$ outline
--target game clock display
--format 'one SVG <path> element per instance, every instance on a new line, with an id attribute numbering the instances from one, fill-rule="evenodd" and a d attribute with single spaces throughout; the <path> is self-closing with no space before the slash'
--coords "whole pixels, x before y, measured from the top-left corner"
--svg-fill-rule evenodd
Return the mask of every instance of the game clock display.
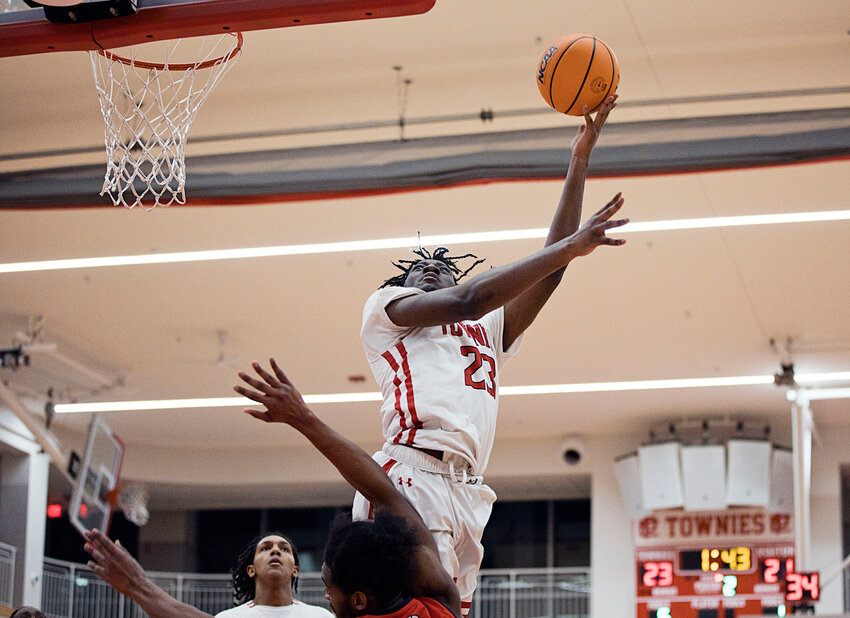
<path id="1" fill-rule="evenodd" d="M 798 573 L 794 568 L 794 544 L 766 544 L 762 545 L 738 545 L 636 550 L 638 618 L 732 618 L 745 615 L 786 615 L 792 606 L 816 601 L 819 596 L 818 573 Z"/>
<path id="2" fill-rule="evenodd" d="M 681 571 L 722 572 L 746 572 L 751 570 L 752 564 L 752 550 L 748 547 L 729 547 L 721 548 L 713 547 L 680 552 L 679 562 Z"/>

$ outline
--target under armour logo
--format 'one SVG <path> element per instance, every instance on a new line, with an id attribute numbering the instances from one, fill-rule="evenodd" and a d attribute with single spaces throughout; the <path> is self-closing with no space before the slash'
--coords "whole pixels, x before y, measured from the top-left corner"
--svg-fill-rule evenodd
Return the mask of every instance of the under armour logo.
<path id="1" fill-rule="evenodd" d="M 399 478 L 398 476 L 398 483 L 400 486 L 404 486 L 405 482 L 404 478 L 400 476 Z M 413 478 L 409 477 L 406 480 L 406 484 L 408 487 L 412 487 L 412 479 Z M 418 616 L 412 616 L 408 618 L 418 618 Z"/>

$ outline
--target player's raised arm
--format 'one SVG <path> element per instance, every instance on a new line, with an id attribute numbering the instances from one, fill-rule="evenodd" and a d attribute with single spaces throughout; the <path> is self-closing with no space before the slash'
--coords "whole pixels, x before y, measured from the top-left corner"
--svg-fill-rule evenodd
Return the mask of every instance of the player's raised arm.
<path id="1" fill-rule="evenodd" d="M 89 568 L 114 589 L 135 601 L 151 618 L 213 618 L 210 614 L 205 613 L 190 605 L 179 602 L 150 580 L 141 566 L 129 553 L 125 548 L 114 542 L 98 530 L 94 529 L 85 533 L 85 548 L 92 558 L 88 563 Z"/>
<path id="2" fill-rule="evenodd" d="M 427 596 L 443 600 L 456 615 L 460 616 L 460 602 L 456 586 L 441 564 L 436 544 L 417 512 L 395 488 L 383 470 L 365 451 L 321 421 L 305 404 L 302 397 L 273 359 L 270 359 L 272 374 L 255 362 L 251 365 L 262 379 L 257 379 L 243 372 L 238 376 L 255 390 L 236 385 L 234 391 L 263 405 L 265 410 L 246 409 L 245 412 L 262 421 L 286 423 L 301 433 L 332 463 L 347 482 L 366 497 L 376 510 L 384 510 L 406 521 L 415 534 L 419 545 L 413 556 L 413 576 L 407 593 L 411 596 Z"/>
<path id="3" fill-rule="evenodd" d="M 547 246 L 572 234 L 578 229 L 581 217 L 584 187 L 591 153 L 610 113 L 616 106 L 617 94 L 608 97 L 602 104 L 593 118 L 585 105 L 584 110 L 584 124 L 580 126 L 576 135 L 571 144 L 571 158 L 563 190 L 544 245 Z"/>
<path id="4" fill-rule="evenodd" d="M 548 246 L 576 233 L 581 219 L 584 187 L 591 153 L 594 146 L 610 113 L 616 105 L 617 94 L 606 98 L 593 118 L 585 105 L 584 122 L 571 144 L 571 158 L 563 190 L 544 246 Z M 503 337 L 504 348 L 507 349 L 513 342 L 534 320 L 562 279 L 564 270 L 562 267 L 505 305 L 505 325 Z"/>
<path id="5" fill-rule="evenodd" d="M 416 287 L 429 293 L 406 296 L 388 303 L 386 313 L 395 325 L 405 327 L 420 327 L 440 325 L 458 321 L 477 319 L 501 306 L 506 306 L 506 330 L 508 322 L 507 304 L 546 278 L 560 271 L 572 260 L 588 254 L 601 245 L 619 246 L 626 242 L 622 239 L 613 239 L 606 236 L 605 231 L 627 224 L 628 219 L 611 220 L 623 205 L 622 194 L 617 194 L 600 210 L 587 220 L 577 232 L 548 246 L 521 260 L 485 271 L 457 286 L 451 273 L 440 272 L 439 260 L 419 260 L 411 268 L 405 282 L 405 287 Z M 521 330 L 509 338 L 504 336 L 505 350 Z"/>

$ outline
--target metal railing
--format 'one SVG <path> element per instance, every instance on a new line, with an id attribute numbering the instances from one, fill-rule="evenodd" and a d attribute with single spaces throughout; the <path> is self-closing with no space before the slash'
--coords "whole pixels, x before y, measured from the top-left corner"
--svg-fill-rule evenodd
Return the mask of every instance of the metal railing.
<path id="1" fill-rule="evenodd" d="M 142 618 L 147 615 L 131 600 L 117 593 L 84 565 L 45 557 L 42 590 L 42 611 L 51 618 Z M 233 606 L 230 575 L 149 572 L 150 579 L 176 599 L 190 604 L 208 613 L 214 614 Z"/>
<path id="2" fill-rule="evenodd" d="M 16 551 L 15 547 L 4 543 L 0 543 L 0 604 L 9 607 L 13 605 L 13 601 L 15 582 L 15 571 Z"/>
<path id="3" fill-rule="evenodd" d="M 473 598 L 473 607 L 470 616 L 493 618 L 584 618 L 589 616 L 590 578 L 588 568 L 559 568 L 555 569 L 532 569 L 486 570 L 480 572 L 478 587 Z"/>
<path id="4" fill-rule="evenodd" d="M 555 569 L 487 570 L 480 573 L 478 590 L 473 600 L 472 617 L 503 618 L 585 618 L 589 616 L 589 568 L 562 568 Z M 89 570 L 85 565 L 45 558 L 42 594 L 42 610 L 49 618 L 143 618 L 147 615 L 132 601 L 118 594 Z M 150 572 L 148 577 L 174 597 L 213 615 L 233 606 L 230 575 Z M 318 573 L 301 573 L 297 597 L 303 602 L 328 608 L 324 595 L 324 586 Z"/>

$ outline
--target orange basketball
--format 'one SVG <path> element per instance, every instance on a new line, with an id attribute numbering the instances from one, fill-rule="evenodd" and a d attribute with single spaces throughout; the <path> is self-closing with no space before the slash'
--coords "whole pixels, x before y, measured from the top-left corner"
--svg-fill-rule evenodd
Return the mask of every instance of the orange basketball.
<path id="1" fill-rule="evenodd" d="M 575 116 L 582 116 L 584 104 L 591 112 L 595 111 L 608 96 L 616 92 L 619 81 L 619 67 L 615 54 L 603 41 L 591 35 L 583 34 L 570 34 L 556 41 L 546 49 L 541 58 L 536 75 L 538 88 L 546 103 L 559 112 Z"/>

